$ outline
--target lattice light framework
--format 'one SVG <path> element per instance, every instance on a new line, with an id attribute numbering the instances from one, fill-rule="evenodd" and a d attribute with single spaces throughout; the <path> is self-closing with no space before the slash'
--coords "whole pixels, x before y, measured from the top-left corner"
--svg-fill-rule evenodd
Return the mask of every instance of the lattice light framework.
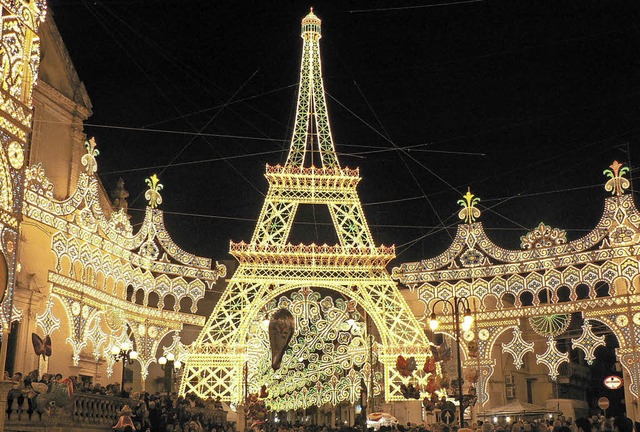
<path id="1" fill-rule="evenodd" d="M 33 105 L 32 99 L 33 89 L 37 81 L 40 61 L 40 40 L 37 35 L 39 27 L 46 17 L 47 8 L 45 0 L 0 0 L 0 63 L 1 67 L 0 102 L 0 251 L 7 263 L 7 275 L 6 292 L 0 291 L 0 325 L 7 330 L 13 319 L 13 296 L 16 268 L 16 259 L 18 235 L 18 223 L 22 206 L 25 155 L 28 149 L 28 138 L 31 132 Z"/>
<path id="2" fill-rule="evenodd" d="M 51 295 L 47 302 L 47 306 L 44 312 L 36 316 L 36 325 L 43 329 L 45 335 L 50 335 L 61 327 L 61 320 L 54 315 L 53 310 L 53 299 Z"/>
<path id="3" fill-rule="evenodd" d="M 183 250 L 174 243 L 165 227 L 163 212 L 151 206 L 160 204 L 159 195 L 150 194 L 150 199 L 141 228 L 134 233 L 127 214 L 122 210 L 106 215 L 100 204 L 98 179 L 94 176 L 98 169 L 96 144 L 93 139 L 86 142 L 87 152 L 81 160 L 87 172 L 81 173 L 75 192 L 65 201 L 57 201 L 53 195 L 53 188 L 40 164 L 28 168 L 25 178 L 25 190 L 24 216 L 56 230 L 51 238 L 51 251 L 56 260 L 54 271 L 49 272 L 48 281 L 52 286 L 50 303 L 56 298 L 62 303 L 70 325 L 67 341 L 73 348 L 73 361 L 77 366 L 81 354 L 91 344 L 93 348 L 92 355 L 109 357 L 108 352 L 114 342 L 124 339 L 126 327 L 130 329 L 133 345 L 139 353 L 142 377 L 146 377 L 149 365 L 155 361 L 160 340 L 169 332 L 181 331 L 184 324 L 203 326 L 204 318 L 191 314 L 196 312 L 198 303 L 218 279 L 226 275 L 226 268 L 218 263 L 213 270 L 211 260 L 193 255 Z M 182 298 L 191 299 L 188 313 L 180 312 Z M 44 313 L 41 326 L 52 327 L 44 319 L 56 320 L 51 311 Z M 165 299 L 172 297 L 175 305 L 173 311 L 164 310 Z M 159 187 L 157 176 L 148 182 L 152 191 L 157 194 Z M 160 299 L 157 306 L 149 307 L 149 296 L 152 292 Z M 143 293 L 142 305 L 134 303 L 139 291 Z"/>
<path id="4" fill-rule="evenodd" d="M 548 367 L 550 378 L 554 381 L 556 380 L 559 373 L 559 368 L 562 363 L 569 363 L 569 354 L 560 352 L 557 348 L 556 343 L 552 336 L 549 336 L 547 343 L 547 349 L 544 354 L 540 355 L 536 354 L 536 364 L 543 364 Z"/>
<path id="5" fill-rule="evenodd" d="M 241 263 L 195 344 L 187 362 L 180 389 L 181 393 L 193 392 L 204 398 L 220 396 L 223 400 L 238 401 L 242 398 L 242 368 L 249 358 L 248 353 L 252 324 L 262 318 L 264 308 L 279 297 L 304 288 L 321 288 L 356 303 L 369 317 L 379 336 L 379 356 L 384 372 L 383 394 L 387 400 L 403 399 L 400 388 L 403 380 L 393 372 L 398 354 L 412 355 L 424 360 L 429 344 L 420 325 L 384 267 L 395 255 L 395 247 L 375 246 L 356 188 L 360 180 L 359 170 L 340 167 L 331 136 L 323 89 L 319 51 L 320 21 L 312 12 L 302 22 L 303 51 L 296 120 L 288 158 L 284 166 L 266 166 L 269 189 L 250 242 L 231 243 L 230 252 Z M 336 246 L 320 245 L 292 245 L 288 240 L 299 205 L 324 205 L 328 207 L 339 242 Z M 335 382 L 327 380 L 332 390 L 304 385 L 295 393 L 291 391 L 266 402 L 282 409 L 351 399 L 358 386 L 357 371 L 337 377 Z M 312 155 L 321 155 L 315 161 Z"/>
<path id="6" fill-rule="evenodd" d="M 468 223 L 460 223 L 455 239 L 447 250 L 436 257 L 402 265 L 393 269 L 392 276 L 412 289 L 416 289 L 427 310 L 436 299 L 464 295 L 476 300 L 475 320 L 479 329 L 479 357 L 464 362 L 467 367 L 477 367 L 482 371 L 477 388 L 479 401 L 483 406 L 489 402 L 486 377 L 493 375 L 492 352 L 497 338 L 490 337 L 490 331 L 499 334 L 514 326 L 514 322 L 533 319 L 532 325 L 547 336 L 559 334 L 565 330 L 573 313 L 580 313 L 585 320 L 603 322 L 615 335 L 620 343 L 616 353 L 631 379 L 627 388 L 634 397 L 640 396 L 640 265 L 640 214 L 633 201 L 633 196 L 624 193 L 631 183 L 624 177 L 629 170 L 615 161 L 605 173 L 608 179 L 604 188 L 614 195 L 605 199 L 603 214 L 597 226 L 582 238 L 567 242 L 565 231 L 542 224 L 521 238 L 522 250 L 510 250 L 499 247 L 488 237 L 481 222 L 466 219 L 474 199 L 466 195 L 460 202 L 463 208 L 459 215 Z M 551 375 L 556 375 L 558 362 L 563 361 L 554 345 L 540 358 L 548 363 Z M 582 338 L 577 340 L 588 353 L 600 344 L 588 334 L 585 323 Z M 515 344 L 511 349 L 516 364 L 520 363 L 515 356 L 525 347 L 517 348 Z M 589 290 L 587 295 L 579 293 L 578 286 L 586 286 Z M 522 304 L 525 297 L 532 299 L 531 304 Z M 602 291 L 602 284 L 608 285 L 608 292 Z"/>
<path id="7" fill-rule="evenodd" d="M 281 367 L 276 371 L 272 371 L 269 353 L 269 339 L 267 329 L 262 319 L 252 322 L 249 334 L 247 353 L 249 368 L 249 393 L 257 393 L 264 384 L 269 390 L 268 406 L 273 410 L 292 409 L 303 409 L 313 405 L 328 403 L 336 404 L 345 398 L 352 403 L 360 399 L 364 383 L 367 387 L 368 394 L 379 394 L 382 390 L 379 384 L 383 374 L 379 371 L 373 371 L 378 378 L 373 389 L 369 389 L 371 362 L 377 362 L 377 347 L 369 350 L 370 338 L 363 318 L 353 303 L 342 298 L 322 297 L 320 293 L 306 287 L 266 304 L 264 318 L 270 317 L 275 310 L 286 309 L 295 317 L 295 331 L 288 349 L 283 357 Z"/>
<path id="8" fill-rule="evenodd" d="M 517 369 L 521 369 L 524 363 L 523 358 L 527 352 L 534 353 L 534 342 L 526 342 L 522 337 L 522 331 L 517 327 L 513 327 L 513 337 L 511 341 L 506 344 L 502 343 L 502 351 L 511 354 L 513 358 L 514 365 Z"/>
<path id="9" fill-rule="evenodd" d="M 99 360 L 103 353 L 103 348 L 108 340 L 108 336 L 106 332 L 102 328 L 103 315 L 98 314 L 94 318 L 87 329 L 87 342 L 93 347 L 92 354 L 96 362 Z"/>
<path id="10" fill-rule="evenodd" d="M 148 375 L 148 369 L 151 364 L 156 362 L 159 343 L 164 337 L 170 333 L 175 332 L 175 328 L 171 328 L 165 325 L 161 325 L 156 321 L 147 319 L 143 322 L 136 321 L 130 322 L 134 341 L 133 345 L 138 353 L 138 360 L 141 365 L 141 375 L 144 380 Z"/>
<path id="11" fill-rule="evenodd" d="M 331 134 L 328 115 L 324 93 L 319 42 L 321 35 L 321 21 L 312 11 L 302 20 L 302 36 L 304 43 L 302 57 L 295 126 L 286 166 L 303 167 L 306 154 L 310 149 L 310 157 L 313 158 L 313 149 L 310 140 L 317 136 L 319 154 L 321 158 L 319 165 L 329 168 L 341 168 L 335 150 Z M 315 134 L 309 133 L 310 129 L 315 131 Z"/>
<path id="12" fill-rule="evenodd" d="M 572 338 L 572 349 L 580 348 L 585 354 L 585 359 L 590 366 L 595 359 L 595 350 L 601 346 L 606 346 L 605 337 L 603 336 L 596 336 L 593 332 L 592 327 L 588 319 L 586 319 L 582 327 L 583 333 L 579 338 Z"/>

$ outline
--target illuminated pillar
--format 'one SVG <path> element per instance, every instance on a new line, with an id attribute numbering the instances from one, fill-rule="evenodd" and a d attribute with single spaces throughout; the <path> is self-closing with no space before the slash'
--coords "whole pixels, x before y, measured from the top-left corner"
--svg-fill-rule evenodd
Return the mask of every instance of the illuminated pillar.
<path id="1" fill-rule="evenodd" d="M 0 309 L 0 325 L 2 329 L 2 348 L 0 352 L 0 373 L 4 372 L 6 361 L 8 337 L 13 309 L 13 295 L 17 263 L 16 259 L 20 214 L 22 206 L 22 189 L 25 159 L 31 128 L 33 106 L 32 101 L 33 88 L 36 83 L 40 60 L 39 39 L 36 33 L 46 14 L 46 0 L 0 0 L 0 62 L 2 79 L 0 90 L 0 229 L 4 234 L 0 240 L 0 250 L 3 263 L 2 285 L 0 289 L 1 302 Z M 0 430 L 4 430 L 5 408 L 9 385 L 0 385 Z"/>

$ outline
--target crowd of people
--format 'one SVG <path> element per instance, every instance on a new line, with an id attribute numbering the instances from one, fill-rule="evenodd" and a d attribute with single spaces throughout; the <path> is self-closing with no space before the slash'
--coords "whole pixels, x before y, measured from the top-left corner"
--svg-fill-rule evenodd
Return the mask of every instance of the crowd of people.
<path id="1" fill-rule="evenodd" d="M 131 430 L 159 432 L 234 432 L 233 424 L 229 423 L 223 424 L 220 418 L 211 414 L 216 410 L 221 410 L 222 406 L 219 401 L 205 401 L 195 395 L 179 396 L 175 393 L 157 393 L 151 394 L 147 392 L 134 392 L 129 395 L 131 404 L 124 407 L 120 415 L 131 418 Z M 128 431 L 127 425 L 119 420 L 118 425 L 122 425 L 121 431 Z"/>
<path id="2" fill-rule="evenodd" d="M 37 371 L 33 371 L 24 376 L 20 371 L 11 376 L 6 371 L 3 379 L 14 381 L 14 389 L 26 394 L 29 401 L 37 395 L 48 392 L 55 383 L 63 383 L 69 386 L 71 397 L 74 392 L 128 398 L 130 403 L 124 406 L 114 429 L 118 431 L 183 432 L 235 432 L 234 424 L 230 423 L 223 424 L 220 417 L 206 414 L 223 408 L 219 400 L 205 401 L 194 395 L 179 396 L 175 393 L 164 393 L 132 392 L 130 385 L 121 390 L 120 384 L 116 383 L 105 385 L 87 383 L 79 380 L 74 376 L 65 378 L 60 374 L 44 374 L 39 378 Z M 629 418 L 622 416 L 608 418 L 596 415 L 589 418 L 581 418 L 574 420 L 561 416 L 556 419 L 492 423 L 479 421 L 463 428 L 450 427 L 442 424 L 427 426 L 421 425 L 393 426 L 399 432 L 640 432 L 640 422 L 632 422 Z M 258 429 L 268 432 L 355 432 L 363 429 L 346 425 L 339 428 L 332 428 L 325 426 L 310 426 L 273 424 L 265 423 Z M 386 432 L 387 427 L 383 427 L 378 432 Z"/>
<path id="3" fill-rule="evenodd" d="M 640 422 L 635 423 L 625 416 L 620 416 L 608 418 L 600 415 L 595 415 L 588 418 L 583 417 L 576 420 L 562 416 L 554 419 L 531 421 L 518 421 L 511 424 L 493 424 L 489 422 L 479 423 L 470 428 L 462 428 L 457 432 L 568 432 L 640 432 Z"/>
<path id="4" fill-rule="evenodd" d="M 607 418 L 598 415 L 587 418 L 582 418 L 575 420 L 561 416 L 555 419 L 528 421 L 517 421 L 512 423 L 502 422 L 496 424 L 480 421 L 462 428 L 455 426 L 448 426 L 444 424 L 424 425 L 405 425 L 383 426 L 376 432 L 640 432 L 640 422 L 633 423 L 630 419 L 622 416 Z M 266 427 L 266 432 L 361 432 L 362 428 L 344 425 L 340 427 L 288 425 L 279 424 Z"/>
<path id="5" fill-rule="evenodd" d="M 130 402 L 120 410 L 118 422 L 114 426 L 115 431 L 162 432 L 234 432 L 234 426 L 230 423 L 223 424 L 221 416 L 212 414 L 223 408 L 219 400 L 205 401 L 195 395 L 179 396 L 175 393 L 164 393 L 132 392 L 131 387 L 127 385 L 122 390 L 120 384 L 116 383 L 105 385 L 84 382 L 73 376 L 65 378 L 60 374 L 44 374 L 39 377 L 37 370 L 28 373 L 25 377 L 21 372 L 15 372 L 12 376 L 6 371 L 3 378 L 14 382 L 11 399 L 18 397 L 28 402 L 29 410 L 33 408 L 35 398 L 40 394 L 45 394 L 51 390 L 52 386 L 63 383 L 69 390 L 69 396 L 80 393 L 125 398 Z"/>

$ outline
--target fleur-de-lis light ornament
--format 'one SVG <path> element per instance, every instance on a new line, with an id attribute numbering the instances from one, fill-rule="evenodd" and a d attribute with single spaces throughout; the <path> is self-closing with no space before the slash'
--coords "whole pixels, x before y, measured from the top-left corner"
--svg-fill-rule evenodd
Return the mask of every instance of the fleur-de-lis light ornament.
<path id="1" fill-rule="evenodd" d="M 85 142 L 85 146 L 87 153 L 81 157 L 81 162 L 86 168 L 86 170 L 89 175 L 95 174 L 97 171 L 97 163 L 96 158 L 99 154 L 99 151 L 96 146 L 95 138 L 92 138 Z"/>
<path id="2" fill-rule="evenodd" d="M 614 162 L 610 165 L 610 169 L 606 169 L 602 172 L 609 178 L 605 185 L 605 190 L 612 192 L 612 195 L 619 196 L 623 195 L 625 189 L 629 188 L 630 184 L 629 180 L 622 176 L 629 172 L 629 166 L 624 166 L 620 163 L 614 159 Z"/>
<path id="3" fill-rule="evenodd" d="M 152 174 L 154 175 L 144 180 L 149 187 L 145 194 L 145 197 L 148 201 L 150 207 L 155 208 L 162 203 L 162 198 L 159 192 L 163 189 L 163 184 L 159 183 L 159 179 L 156 174 Z"/>
<path id="4" fill-rule="evenodd" d="M 471 193 L 469 188 L 467 192 L 463 197 L 464 198 L 456 202 L 463 207 L 458 214 L 459 218 L 467 223 L 473 223 L 476 219 L 480 217 L 481 211 L 474 206 L 481 200 L 477 197 Z"/>

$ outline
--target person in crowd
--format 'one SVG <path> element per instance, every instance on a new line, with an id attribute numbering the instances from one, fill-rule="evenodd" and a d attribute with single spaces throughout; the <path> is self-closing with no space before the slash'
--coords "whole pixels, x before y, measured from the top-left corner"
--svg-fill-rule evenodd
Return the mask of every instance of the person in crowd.
<path id="1" fill-rule="evenodd" d="M 592 426 L 590 421 L 586 418 L 582 417 L 583 418 L 578 418 L 575 422 L 575 427 L 576 425 L 577 432 L 592 432 Z"/>

